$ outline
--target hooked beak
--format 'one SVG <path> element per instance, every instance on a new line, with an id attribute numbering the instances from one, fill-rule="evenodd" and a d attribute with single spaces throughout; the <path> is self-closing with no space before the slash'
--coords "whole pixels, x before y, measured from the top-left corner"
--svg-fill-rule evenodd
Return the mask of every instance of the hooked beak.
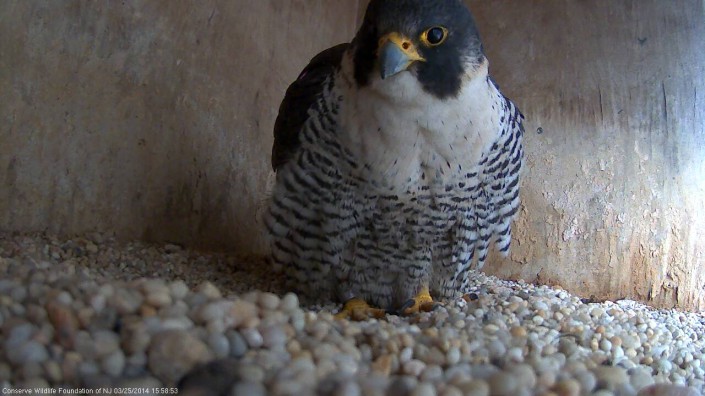
<path id="1" fill-rule="evenodd" d="M 396 32 L 392 32 L 382 37 L 379 42 L 378 56 L 381 78 L 384 79 L 407 69 L 413 63 L 417 61 L 426 61 L 419 53 L 412 41 Z"/>

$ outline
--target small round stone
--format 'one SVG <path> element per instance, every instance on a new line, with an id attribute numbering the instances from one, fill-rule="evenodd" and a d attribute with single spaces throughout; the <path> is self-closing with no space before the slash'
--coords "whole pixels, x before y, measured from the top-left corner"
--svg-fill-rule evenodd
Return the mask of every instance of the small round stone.
<path id="1" fill-rule="evenodd" d="M 226 332 L 226 336 L 228 339 L 230 347 L 230 356 L 236 358 L 242 357 L 248 350 L 248 346 L 247 342 L 243 336 L 238 331 L 233 330 Z"/>
<path id="2" fill-rule="evenodd" d="M 271 349 L 283 349 L 287 341 L 287 337 L 286 333 L 281 325 L 272 325 L 260 329 L 261 337 L 262 335 L 263 347 Z"/>
<path id="3" fill-rule="evenodd" d="M 571 379 L 567 379 L 561 381 L 557 383 L 553 389 L 557 395 L 562 396 L 579 396 L 581 387 L 579 382 L 575 380 Z"/>
<path id="4" fill-rule="evenodd" d="M 523 338 L 527 336 L 527 332 L 525 328 L 520 326 L 516 326 L 512 327 L 510 332 L 513 337 L 519 338 Z"/>
<path id="5" fill-rule="evenodd" d="M 170 305 L 172 302 L 172 298 L 168 288 L 165 287 L 164 290 L 156 291 L 148 293 L 145 298 L 145 302 L 150 305 L 154 307 L 158 308 Z"/>
<path id="6" fill-rule="evenodd" d="M 519 388 L 524 389 L 531 389 L 535 387 L 537 380 L 536 375 L 532 367 L 526 364 L 520 364 L 511 368 L 510 371 L 512 375 L 516 380 Z"/>
<path id="7" fill-rule="evenodd" d="M 446 361 L 448 365 L 452 366 L 458 364 L 461 358 L 461 353 L 459 348 L 455 347 L 451 347 L 448 351 L 446 355 Z"/>
<path id="8" fill-rule="evenodd" d="M 575 374 L 575 378 L 580 384 L 580 388 L 582 392 L 590 392 L 595 388 L 597 384 L 597 380 L 595 376 L 592 372 L 588 371 L 583 371 Z"/>
<path id="9" fill-rule="evenodd" d="M 288 293 L 282 298 L 281 305 L 281 310 L 288 313 L 293 311 L 299 308 L 299 300 L 296 294 L 292 293 Z"/>
<path id="10" fill-rule="evenodd" d="M 490 387 L 488 383 L 483 380 L 479 379 L 474 379 L 457 384 L 456 386 L 464 395 L 469 396 L 490 396 Z"/>
<path id="11" fill-rule="evenodd" d="M 6 351 L 6 355 L 9 361 L 14 364 L 19 365 L 30 363 L 40 363 L 46 361 L 49 357 L 46 347 L 37 341 L 28 341 L 14 349 Z"/>
<path id="12" fill-rule="evenodd" d="M 94 348 L 95 354 L 97 358 L 101 358 L 114 352 L 119 349 L 120 345 L 120 340 L 119 336 L 115 333 L 111 331 L 105 330 L 101 330 L 92 334 L 94 344 Z"/>
<path id="13" fill-rule="evenodd" d="M 259 305 L 264 309 L 270 310 L 274 310 L 278 308 L 280 303 L 280 298 L 275 294 L 266 292 L 259 295 Z"/>
<path id="14" fill-rule="evenodd" d="M 248 380 L 247 381 L 239 382 L 234 385 L 231 390 L 230 395 L 233 396 L 239 396 L 243 395 L 252 396 L 266 396 L 268 393 L 266 387 L 261 383 Z"/>
<path id="15" fill-rule="evenodd" d="M 423 371 L 420 377 L 421 381 L 431 383 L 441 380 L 443 377 L 443 371 L 441 367 L 437 365 L 428 365 Z"/>
<path id="16" fill-rule="evenodd" d="M 666 384 L 655 384 L 645 388 L 638 392 L 637 396 L 699 396 L 702 394 L 688 387 L 680 385 Z"/>
<path id="17" fill-rule="evenodd" d="M 610 352 L 612 348 L 612 342 L 606 339 L 602 339 L 599 344 L 599 349 L 606 352 Z"/>
<path id="18" fill-rule="evenodd" d="M 258 330 L 254 328 L 249 328 L 241 330 L 241 334 L 247 343 L 250 348 L 254 349 L 259 348 L 263 346 L 264 341 L 262 336 Z"/>
<path id="19" fill-rule="evenodd" d="M 196 292 L 202 295 L 211 300 L 221 299 L 222 295 L 220 291 L 215 285 L 208 281 L 204 281 L 196 287 Z"/>
<path id="20" fill-rule="evenodd" d="M 114 294 L 110 298 L 108 304 L 116 309 L 119 314 L 124 315 L 135 313 L 140 307 L 142 305 L 143 299 L 142 295 L 136 290 L 132 289 L 117 289 Z"/>
<path id="21" fill-rule="evenodd" d="M 160 333 L 153 339 L 149 347 L 148 357 L 149 357 L 148 363 L 151 371 L 156 377 L 169 384 L 177 382 L 188 371 L 200 363 L 204 363 L 212 359 L 213 355 L 205 344 L 200 340 L 187 332 L 180 330 L 168 330 Z"/>
<path id="22" fill-rule="evenodd" d="M 507 372 L 501 372 L 501 371 L 494 374 L 489 378 L 489 383 L 492 396 L 509 395 L 514 394 L 517 392 L 519 385 L 517 380 L 515 376 Z"/>
<path id="23" fill-rule="evenodd" d="M 403 369 L 404 373 L 410 375 L 414 377 L 418 377 L 426 366 L 424 362 L 416 359 L 412 359 L 403 365 Z"/>
<path id="24" fill-rule="evenodd" d="M 60 364 L 56 361 L 47 361 L 43 363 L 44 371 L 46 375 L 46 379 L 53 383 L 60 383 L 63 379 L 63 375 Z M 0 364 L 0 381 L 9 381 L 10 378 L 4 378 L 2 364 Z"/>
<path id="25" fill-rule="evenodd" d="M 451 385 L 447 385 L 444 389 L 440 394 L 442 396 L 463 396 L 463 392 L 456 387 Z"/>
<path id="26" fill-rule="evenodd" d="M 418 381 L 415 377 L 407 376 L 402 376 L 397 378 L 391 383 L 387 392 L 387 396 L 397 396 L 410 395 L 418 386 Z"/>
<path id="27" fill-rule="evenodd" d="M 187 296 L 189 292 L 189 288 L 183 280 L 178 280 L 173 282 L 169 286 L 169 292 L 173 300 L 183 300 Z"/>
<path id="28" fill-rule="evenodd" d="M 126 359 L 124 353 L 120 350 L 116 350 L 104 358 L 101 363 L 102 370 L 107 374 L 112 377 L 119 377 L 122 373 L 125 367 L 126 363 Z"/>
<path id="29" fill-rule="evenodd" d="M 593 372 L 596 377 L 598 385 L 602 388 L 612 390 L 616 389 L 618 385 L 628 383 L 629 379 L 626 370 L 620 367 L 612 366 L 600 366 L 593 369 Z"/>
<path id="30" fill-rule="evenodd" d="M 232 326 L 236 328 L 242 327 L 249 323 L 254 319 L 258 318 L 258 310 L 257 306 L 250 302 L 243 299 L 239 299 L 232 302 L 229 306 L 229 311 L 228 316 L 233 320 Z"/>
<path id="31" fill-rule="evenodd" d="M 209 333 L 207 341 L 208 345 L 216 358 L 223 358 L 227 357 L 230 353 L 230 343 L 228 339 L 224 334 L 218 333 Z"/>
<path id="32" fill-rule="evenodd" d="M 410 396 L 436 396 L 436 390 L 434 386 L 432 384 L 424 382 L 424 383 L 419 384 L 410 394 Z"/>

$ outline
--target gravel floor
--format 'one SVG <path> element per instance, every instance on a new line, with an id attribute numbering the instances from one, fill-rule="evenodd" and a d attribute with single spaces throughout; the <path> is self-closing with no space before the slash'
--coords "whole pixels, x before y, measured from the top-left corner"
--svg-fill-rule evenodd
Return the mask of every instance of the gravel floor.
<path id="1" fill-rule="evenodd" d="M 631 301 L 587 303 L 561 289 L 504 281 L 479 274 L 465 297 L 447 302 L 433 312 L 407 317 L 388 316 L 383 320 L 352 322 L 332 318 L 337 305 L 302 306 L 295 294 L 285 294 L 264 261 L 240 257 L 192 252 L 173 245 L 120 244 L 101 234 L 73 240 L 59 240 L 41 235 L 27 236 L 0 234 L 0 384 L 4 394 L 52 389 L 58 393 L 97 393 L 100 388 L 118 393 L 201 395 L 425 395 L 700 395 L 704 386 L 705 317 L 697 314 L 652 309 Z"/>

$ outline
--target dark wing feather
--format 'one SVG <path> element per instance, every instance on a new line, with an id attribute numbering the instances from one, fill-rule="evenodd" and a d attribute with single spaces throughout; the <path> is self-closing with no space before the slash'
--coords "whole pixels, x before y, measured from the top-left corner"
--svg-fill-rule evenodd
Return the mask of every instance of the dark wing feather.
<path id="1" fill-rule="evenodd" d="M 323 91 L 325 80 L 339 68 L 343 54 L 350 44 L 345 43 L 329 48 L 316 55 L 304 69 L 296 80 L 288 88 L 281 104 L 274 128 L 274 142 L 272 150 L 272 166 L 275 171 L 287 162 L 300 145 L 299 134 L 305 122 L 309 117 L 308 110 L 315 104 L 318 97 Z"/>

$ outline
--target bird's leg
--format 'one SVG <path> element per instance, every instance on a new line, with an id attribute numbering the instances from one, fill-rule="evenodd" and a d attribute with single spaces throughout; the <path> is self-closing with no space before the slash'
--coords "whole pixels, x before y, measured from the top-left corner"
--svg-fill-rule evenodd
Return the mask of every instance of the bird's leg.
<path id="1" fill-rule="evenodd" d="M 340 319 L 348 319 L 357 321 L 361 321 L 373 318 L 379 319 L 384 317 L 386 314 L 386 310 L 371 307 L 363 300 L 359 298 L 352 298 L 346 301 L 341 311 L 335 315 L 335 318 Z"/>
<path id="2" fill-rule="evenodd" d="M 409 315 L 421 312 L 427 312 L 431 311 L 436 308 L 436 304 L 433 300 L 430 294 L 428 286 L 423 286 L 417 295 L 403 304 L 399 311 L 403 315 Z"/>

